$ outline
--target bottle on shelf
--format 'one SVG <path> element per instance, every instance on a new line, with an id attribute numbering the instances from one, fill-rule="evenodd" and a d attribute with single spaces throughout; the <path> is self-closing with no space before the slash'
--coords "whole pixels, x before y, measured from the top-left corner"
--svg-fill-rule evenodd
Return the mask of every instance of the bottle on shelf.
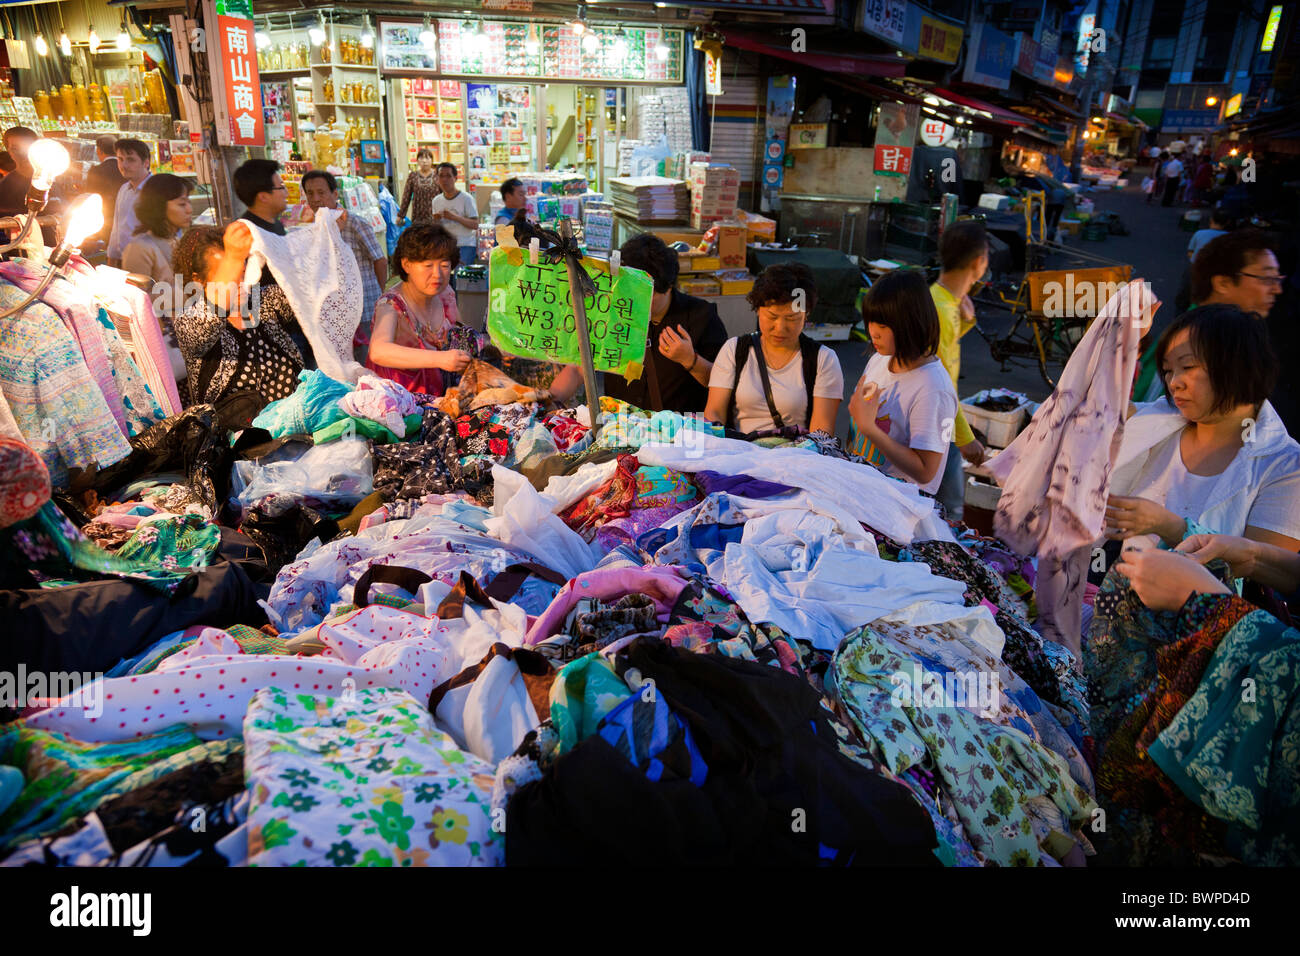
<path id="1" fill-rule="evenodd" d="M 89 96 L 86 87 L 79 81 L 74 88 L 74 97 L 76 104 L 78 118 L 85 122 L 89 122 L 91 118 Z"/>
<path id="2" fill-rule="evenodd" d="M 61 112 L 61 119 L 75 123 L 77 117 L 75 95 L 72 86 L 66 83 L 60 87 Z"/>
<path id="3" fill-rule="evenodd" d="M 55 119 L 51 106 L 49 95 L 43 90 L 37 90 L 33 98 L 35 110 L 38 116 L 43 119 Z"/>
<path id="4" fill-rule="evenodd" d="M 335 102 L 334 95 L 335 92 L 333 78 L 327 75 L 323 83 L 323 88 L 324 102 L 331 103 Z"/>

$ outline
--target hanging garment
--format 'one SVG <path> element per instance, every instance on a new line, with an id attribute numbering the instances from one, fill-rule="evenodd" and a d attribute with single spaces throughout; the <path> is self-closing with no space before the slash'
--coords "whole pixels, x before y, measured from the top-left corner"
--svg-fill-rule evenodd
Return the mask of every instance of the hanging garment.
<path id="1" fill-rule="evenodd" d="M 56 311 L 76 340 L 87 369 L 119 426 L 125 432 L 129 429 L 120 391 L 114 381 L 113 370 L 99 326 L 97 316 L 98 308 L 90 309 L 90 298 L 65 276 L 58 276 L 42 293 L 39 300 Z M 0 261 L 0 277 L 12 283 L 26 293 L 34 292 L 45 278 L 47 267 L 36 265 L 26 260 Z"/>
<path id="2" fill-rule="evenodd" d="M 273 686 L 262 689 L 251 699 L 244 725 L 246 775 L 253 798 L 249 812 L 249 865 L 420 866 L 491 866 L 503 864 L 503 835 L 494 826 L 489 804 L 494 777 L 491 765 L 456 748 L 450 737 L 437 729 L 424 704 L 407 693 L 386 688 L 358 689 L 344 696 L 290 692 Z"/>
<path id="3" fill-rule="evenodd" d="M 127 282 L 128 272 L 103 265 L 93 268 L 79 256 L 74 256 L 64 268 L 75 273 L 90 289 L 96 302 L 107 310 L 122 336 L 154 395 L 158 400 L 165 415 L 172 416 L 183 411 L 165 339 L 153 310 L 150 295 Z"/>
<path id="4" fill-rule="evenodd" d="M 38 452 L 48 469 L 53 487 L 59 490 L 68 486 L 69 469 L 112 464 L 128 456 L 132 448 L 87 367 L 79 345 L 57 314 L 38 300 L 0 325 L 0 388 L 26 441 Z M 21 303 L 27 295 L 9 282 L 0 280 L 0 309 Z"/>
<path id="5" fill-rule="evenodd" d="M 126 420 L 128 436 L 134 437 L 166 417 L 161 406 L 136 362 L 106 310 L 99 308 L 96 313 L 112 367 L 114 382 L 120 394 Z"/>
<path id="6" fill-rule="evenodd" d="M 252 250 L 246 266 L 245 281 L 250 287 L 257 284 L 263 267 L 267 267 L 286 296 L 295 316 L 311 347 L 319 369 L 338 381 L 355 382 L 364 370 L 353 358 L 352 342 L 360 322 L 363 299 L 361 276 L 356 260 L 334 224 L 339 214 L 337 210 L 319 210 L 313 223 L 280 236 L 262 229 L 252 229 Z"/>
<path id="7" fill-rule="evenodd" d="M 997 534 L 1022 554 L 1036 553 L 1039 559 L 1038 602 L 1044 636 L 1079 654 L 1081 643 L 1081 605 L 1083 586 L 1094 543 L 1102 536 L 1111 472 L 1121 446 L 1143 315 L 1154 305 L 1154 296 L 1147 282 L 1135 279 L 1110 298 L 1075 349 L 1056 388 L 1018 438 L 985 465 L 1003 487 L 995 518 Z"/>

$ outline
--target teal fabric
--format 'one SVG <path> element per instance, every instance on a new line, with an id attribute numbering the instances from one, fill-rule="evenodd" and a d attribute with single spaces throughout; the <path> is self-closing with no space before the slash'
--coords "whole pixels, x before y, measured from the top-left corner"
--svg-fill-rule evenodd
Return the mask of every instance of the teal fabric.
<path id="1" fill-rule="evenodd" d="M 1186 795 L 1208 813 L 1230 823 L 1229 840 L 1245 862 L 1255 865 L 1294 866 L 1300 863 L 1300 834 L 1295 826 L 1300 817 L 1300 634 L 1263 610 L 1255 610 L 1239 618 L 1220 643 L 1194 694 L 1148 748 L 1148 755 Z"/>
<path id="2" fill-rule="evenodd" d="M 319 370 L 305 370 L 299 373 L 299 385 L 292 395 L 267 405 L 252 422 L 252 426 L 265 429 L 275 438 L 298 434 L 312 434 L 348 417 L 338 406 L 338 401 L 352 390 L 350 386 L 332 379 Z"/>

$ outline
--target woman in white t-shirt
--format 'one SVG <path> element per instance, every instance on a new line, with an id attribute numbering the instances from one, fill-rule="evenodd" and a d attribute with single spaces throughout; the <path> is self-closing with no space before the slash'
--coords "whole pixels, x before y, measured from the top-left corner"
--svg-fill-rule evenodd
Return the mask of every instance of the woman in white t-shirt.
<path id="1" fill-rule="evenodd" d="M 452 163 L 441 163 L 436 170 L 437 183 L 441 191 L 432 201 L 433 220 L 443 226 L 456 240 L 460 255 L 460 264 L 467 265 L 476 261 L 477 252 L 478 209 L 473 197 L 467 192 L 458 190 L 456 184 L 458 172 Z"/>
<path id="2" fill-rule="evenodd" d="M 709 396 L 704 415 L 709 420 L 748 434 L 793 426 L 833 435 L 836 417 L 843 394 L 843 376 L 836 353 L 802 335 L 806 320 L 817 300 L 813 276 L 807 266 L 797 263 L 771 265 L 757 279 L 746 299 L 757 313 L 758 332 L 725 341 L 715 360 L 709 378 Z"/>
<path id="3" fill-rule="evenodd" d="M 863 303 L 863 315 L 875 350 L 850 398 L 850 449 L 889 475 L 918 485 L 921 490 L 934 495 L 942 479 L 959 403 L 951 379 L 937 356 L 940 330 L 938 315 L 924 275 L 917 270 L 900 270 L 883 276 L 871 289 Z"/>
<path id="4" fill-rule="evenodd" d="M 1169 398 L 1136 406 L 1128 420 L 1111 479 L 1106 519 L 1107 537 L 1116 540 L 1153 533 L 1172 548 L 1190 534 L 1206 532 L 1245 537 L 1294 551 L 1300 550 L 1300 444 L 1291 438 L 1267 398 L 1276 380 L 1279 366 L 1262 322 L 1232 305 L 1207 305 L 1182 314 L 1164 332 L 1155 355 Z"/>

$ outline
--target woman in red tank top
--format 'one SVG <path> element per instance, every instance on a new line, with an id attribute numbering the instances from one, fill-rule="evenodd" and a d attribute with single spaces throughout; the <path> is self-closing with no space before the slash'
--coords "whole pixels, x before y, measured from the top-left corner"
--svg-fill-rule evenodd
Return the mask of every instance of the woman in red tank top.
<path id="1" fill-rule="evenodd" d="M 365 364 L 373 372 L 398 383 L 411 392 L 441 396 L 444 391 L 443 372 L 460 373 L 472 359 L 468 351 L 447 347 L 452 330 L 460 322 L 454 293 L 449 287 L 451 272 L 459 261 L 456 241 L 442 225 L 421 223 L 410 226 L 399 239 L 392 257 L 394 273 L 404 281 L 378 299 Z M 355 346 L 367 348 L 359 330 Z"/>

